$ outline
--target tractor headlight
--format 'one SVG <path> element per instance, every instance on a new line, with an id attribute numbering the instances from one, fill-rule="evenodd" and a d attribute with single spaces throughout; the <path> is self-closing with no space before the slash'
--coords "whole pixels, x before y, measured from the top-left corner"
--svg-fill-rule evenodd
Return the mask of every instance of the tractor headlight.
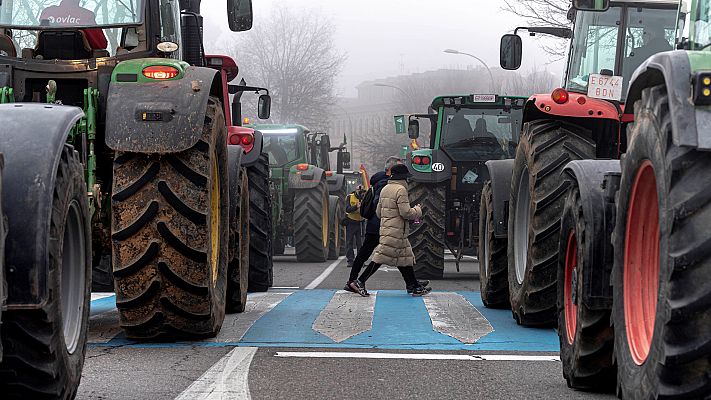
<path id="1" fill-rule="evenodd" d="M 694 94 L 693 98 L 694 104 L 699 105 L 711 105 L 711 72 L 698 72 L 694 77 L 693 83 L 694 87 Z"/>

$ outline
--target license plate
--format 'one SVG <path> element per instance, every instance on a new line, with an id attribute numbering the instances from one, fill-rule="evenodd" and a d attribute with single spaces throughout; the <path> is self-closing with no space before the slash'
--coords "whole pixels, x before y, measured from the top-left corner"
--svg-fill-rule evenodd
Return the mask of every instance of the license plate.
<path id="1" fill-rule="evenodd" d="M 476 103 L 491 103 L 496 102 L 496 95 L 488 95 L 474 94 L 476 95 L 472 95 L 472 101 Z"/>
<path id="2" fill-rule="evenodd" d="M 592 98 L 604 99 L 605 100 L 620 101 L 622 97 L 623 76 L 611 76 L 596 74 L 590 74 L 588 85 L 588 96 Z"/>

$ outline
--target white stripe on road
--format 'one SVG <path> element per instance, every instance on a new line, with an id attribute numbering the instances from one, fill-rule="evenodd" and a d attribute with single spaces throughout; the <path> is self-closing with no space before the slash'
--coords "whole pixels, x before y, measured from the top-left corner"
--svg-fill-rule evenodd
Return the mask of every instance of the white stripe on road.
<path id="1" fill-rule="evenodd" d="M 244 400 L 251 399 L 249 388 L 248 379 L 249 368 L 257 349 L 253 347 L 236 347 L 215 364 L 176 398 L 176 400 Z"/>
<path id="2" fill-rule="evenodd" d="M 341 256 L 328 267 L 315 279 L 311 283 L 305 287 L 305 290 L 312 290 L 319 286 L 333 271 L 342 261 L 346 257 Z"/>
<path id="3" fill-rule="evenodd" d="M 292 358 L 338 358 L 361 359 L 391 359 L 414 360 L 448 360 L 471 361 L 540 361 L 551 362 L 560 361 L 559 356 L 540 356 L 505 354 L 483 355 L 447 354 L 426 354 L 396 353 L 340 352 L 277 352 L 275 357 Z"/>
<path id="4" fill-rule="evenodd" d="M 338 343 L 364 332 L 371 331 L 377 293 L 376 291 L 370 292 L 370 296 L 365 298 L 353 293 L 342 290 L 336 292 L 328 304 L 321 312 L 311 328 Z"/>
<path id="5" fill-rule="evenodd" d="M 461 294 L 446 292 L 433 292 L 423 298 L 426 307 L 434 330 L 454 338 L 465 344 L 472 344 L 493 331 L 493 328 L 487 319 L 468 301 Z"/>
<path id="6" fill-rule="evenodd" d="M 109 297 L 114 296 L 114 293 L 108 293 L 92 292 L 91 295 L 91 301 L 99 300 L 105 298 Z"/>
<path id="7" fill-rule="evenodd" d="M 206 342 L 227 343 L 235 343 L 240 341 L 244 335 L 252 326 L 255 322 L 265 314 L 270 311 L 285 299 L 293 293 L 288 292 L 268 292 L 264 293 L 259 293 L 249 294 L 245 312 L 226 316 L 219 334 L 214 338 L 206 340 Z"/>

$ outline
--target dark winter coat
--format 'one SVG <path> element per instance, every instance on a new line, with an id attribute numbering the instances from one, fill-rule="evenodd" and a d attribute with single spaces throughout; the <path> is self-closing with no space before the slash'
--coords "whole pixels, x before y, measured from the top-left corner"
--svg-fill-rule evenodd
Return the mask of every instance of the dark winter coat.
<path id="1" fill-rule="evenodd" d="M 381 219 L 379 246 L 374 251 L 373 261 L 378 264 L 382 264 L 397 267 L 413 266 L 415 262 L 414 254 L 408 239 L 409 233 L 409 221 L 422 217 L 422 211 L 419 205 L 412 208 L 409 201 L 408 192 L 408 183 L 404 180 L 390 180 L 382 190 L 376 213 Z"/>
<path id="2" fill-rule="evenodd" d="M 374 174 L 370 179 L 370 183 L 373 190 L 374 197 L 373 200 L 373 205 L 377 205 L 379 200 L 382 189 L 387 185 L 388 181 L 388 176 L 383 170 Z M 366 230 L 366 234 L 375 235 L 380 235 L 380 219 L 376 213 L 367 221 Z"/>

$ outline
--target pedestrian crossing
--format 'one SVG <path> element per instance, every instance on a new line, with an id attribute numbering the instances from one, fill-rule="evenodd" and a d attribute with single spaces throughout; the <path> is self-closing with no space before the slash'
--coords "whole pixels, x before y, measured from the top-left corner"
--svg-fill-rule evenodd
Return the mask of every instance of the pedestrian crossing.
<path id="1" fill-rule="evenodd" d="M 177 347 L 182 346 L 224 346 L 357 349 L 503 351 L 558 352 L 558 337 L 552 329 L 536 329 L 517 326 L 508 310 L 493 310 L 484 308 L 478 292 L 434 292 L 424 297 L 413 297 L 400 290 L 373 290 L 370 297 L 364 298 L 349 292 L 333 290 L 296 290 L 250 294 L 246 311 L 241 314 L 228 315 L 217 337 L 197 342 L 183 343 L 137 343 L 126 339 L 118 325 L 118 316 L 113 295 L 97 295 L 92 296 L 89 342 L 91 346 Z"/>

